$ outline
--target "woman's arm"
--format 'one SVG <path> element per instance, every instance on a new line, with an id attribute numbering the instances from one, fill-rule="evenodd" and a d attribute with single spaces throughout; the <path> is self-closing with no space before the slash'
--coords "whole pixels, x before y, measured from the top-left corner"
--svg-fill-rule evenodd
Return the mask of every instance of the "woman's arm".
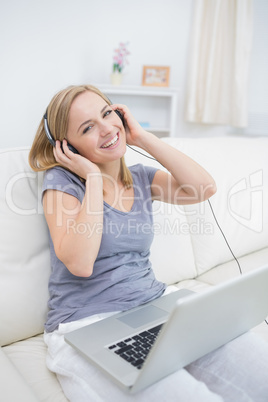
<path id="1" fill-rule="evenodd" d="M 216 191 L 216 185 L 213 179 L 209 173 L 197 163 L 185 154 L 165 143 L 152 134 L 146 132 L 141 137 L 139 143 L 139 147 L 146 151 L 164 166 L 170 173 L 170 174 L 160 170 L 156 172 L 155 176 L 152 183 L 152 198 L 173 204 L 192 204 L 204 201 L 212 196 Z"/>
<path id="2" fill-rule="evenodd" d="M 65 154 L 61 152 L 59 143 L 55 149 L 56 160 L 61 162 L 62 165 L 70 168 L 72 163 L 76 166 L 75 169 L 85 180 L 86 190 L 82 205 L 76 197 L 60 191 L 54 190 L 47 190 L 44 195 L 43 202 L 44 211 L 57 257 L 61 260 L 72 274 L 83 277 L 87 277 L 92 274 L 94 263 L 97 257 L 102 237 L 103 219 L 103 182 L 101 173 L 92 163 L 79 155 L 76 155 L 64 148 Z"/>
<path id="3" fill-rule="evenodd" d="M 123 115 L 126 123 L 127 144 L 140 147 L 151 155 L 171 173 L 169 174 L 160 170 L 156 173 L 152 183 L 152 195 L 153 199 L 175 204 L 191 204 L 200 202 L 205 200 L 212 196 L 216 191 L 216 185 L 210 174 L 203 168 L 189 157 L 183 153 L 162 141 L 154 135 L 144 130 L 133 117 L 126 106 L 117 104 L 112 106 L 115 109 L 119 109 Z"/>

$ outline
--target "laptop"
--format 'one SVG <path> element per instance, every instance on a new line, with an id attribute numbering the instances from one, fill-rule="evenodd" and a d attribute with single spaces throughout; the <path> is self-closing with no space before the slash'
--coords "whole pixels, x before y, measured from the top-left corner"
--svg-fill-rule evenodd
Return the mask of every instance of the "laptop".
<path id="1" fill-rule="evenodd" d="M 125 390 L 131 393 L 135 393 L 147 387 L 246 332 L 263 321 L 268 316 L 268 265 L 214 287 L 201 293 L 197 293 L 184 289 L 176 291 L 133 309 L 115 315 L 66 334 L 64 339 L 88 360 L 97 366 Z M 147 338 L 143 347 L 143 338 Z"/>

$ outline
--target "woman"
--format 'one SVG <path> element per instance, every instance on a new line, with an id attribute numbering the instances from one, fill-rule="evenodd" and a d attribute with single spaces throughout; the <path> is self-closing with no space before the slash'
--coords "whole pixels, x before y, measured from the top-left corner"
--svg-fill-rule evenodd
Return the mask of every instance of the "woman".
<path id="1" fill-rule="evenodd" d="M 193 401 L 218 401 L 225 397 L 235 401 L 250 400 L 251 384 L 243 375 L 237 375 L 233 357 L 242 359 L 245 345 L 250 344 L 255 353 L 266 348 L 263 359 L 258 365 L 264 371 L 268 364 L 267 345 L 242 337 L 236 346 L 233 342 L 159 382 L 135 396 L 127 395 L 65 343 L 63 338 L 65 333 L 103 318 L 122 310 L 126 310 L 161 296 L 169 290 L 154 277 L 149 258 L 150 248 L 153 238 L 152 230 L 147 229 L 152 226 L 152 201 L 157 200 L 177 204 L 185 204 L 201 202 L 212 196 L 216 190 L 214 180 L 202 167 L 185 155 L 171 147 L 140 127 L 125 105 L 111 105 L 109 100 L 96 88 L 91 86 L 73 86 L 61 91 L 53 98 L 39 127 L 29 157 L 30 164 L 34 170 L 46 170 L 43 187 L 43 206 L 50 234 L 51 261 L 52 269 L 49 285 L 50 296 L 48 317 L 45 326 L 45 341 L 48 346 L 48 367 L 56 373 L 66 395 L 72 401 L 121 401 L 132 400 L 147 401 L 155 399 Z M 126 144 L 137 146 L 149 153 L 165 167 L 169 173 L 154 168 L 137 165 L 127 168 L 124 161 Z M 228 374 L 223 375 L 219 362 L 224 362 Z M 48 140 L 51 134 L 55 141 L 55 148 Z M 67 147 L 69 143 L 76 149 L 76 154 Z M 247 371 L 256 376 L 256 368 Z M 260 388 L 265 386 L 260 374 Z M 256 398 L 256 392 L 251 396 Z"/>

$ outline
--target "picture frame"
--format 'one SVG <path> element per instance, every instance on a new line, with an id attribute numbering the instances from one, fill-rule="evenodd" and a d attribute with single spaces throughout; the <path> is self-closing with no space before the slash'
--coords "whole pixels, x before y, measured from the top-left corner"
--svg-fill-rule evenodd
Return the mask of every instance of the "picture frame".
<path id="1" fill-rule="evenodd" d="M 145 86 L 153 86 L 168 87 L 169 85 L 170 67 L 166 66 L 143 66 L 143 72 L 142 85 Z"/>

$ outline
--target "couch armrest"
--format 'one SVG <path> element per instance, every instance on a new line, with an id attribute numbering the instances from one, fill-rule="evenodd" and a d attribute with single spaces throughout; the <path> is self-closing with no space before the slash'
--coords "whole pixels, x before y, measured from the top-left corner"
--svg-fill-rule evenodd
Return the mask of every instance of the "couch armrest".
<path id="1" fill-rule="evenodd" d="M 38 402 L 38 399 L 19 373 L 1 348 L 0 349 L 0 374 L 1 372 L 0 381 L 0 399 L 6 402 L 12 402 L 16 401 L 25 402 Z"/>

